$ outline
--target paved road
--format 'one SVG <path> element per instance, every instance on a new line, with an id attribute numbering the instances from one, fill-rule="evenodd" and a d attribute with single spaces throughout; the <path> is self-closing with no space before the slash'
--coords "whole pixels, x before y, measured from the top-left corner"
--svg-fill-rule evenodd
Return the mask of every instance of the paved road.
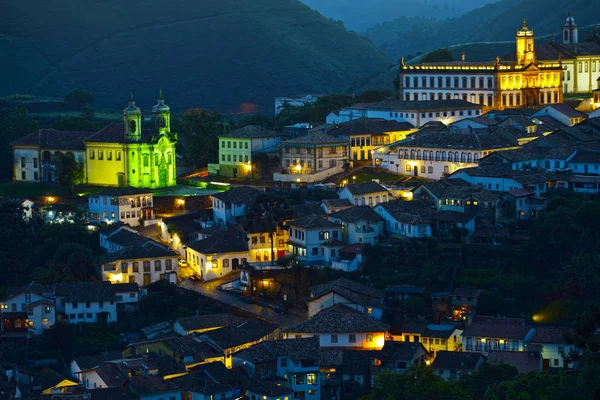
<path id="1" fill-rule="evenodd" d="M 205 282 L 193 282 L 188 279 L 185 279 L 178 285 L 189 290 L 193 290 L 200 294 L 218 301 L 255 314 L 271 322 L 279 324 L 283 327 L 290 326 L 307 319 L 303 316 L 292 313 L 281 314 L 268 307 L 263 306 L 256 304 L 251 304 L 243 302 L 240 298 L 232 294 L 222 291 L 217 290 L 216 287 L 223 282 L 217 281 Z"/>

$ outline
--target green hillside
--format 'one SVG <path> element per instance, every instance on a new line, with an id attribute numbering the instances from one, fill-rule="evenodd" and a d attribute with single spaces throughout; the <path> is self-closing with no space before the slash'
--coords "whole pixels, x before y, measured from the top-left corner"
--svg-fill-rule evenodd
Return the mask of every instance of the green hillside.
<path id="1" fill-rule="evenodd" d="M 507 41 L 514 40 L 515 31 L 522 26 L 523 18 L 527 18 L 529 27 L 535 30 L 536 35 L 560 34 L 560 27 L 565 20 L 570 9 L 579 26 L 595 24 L 600 20 L 600 6 L 597 1 L 581 0 L 574 0 L 567 2 L 560 0 L 503 0 L 472 11 L 456 19 L 439 20 L 431 18 L 401 18 L 390 22 L 379 24 L 366 32 L 368 37 L 394 60 L 421 52 L 426 52 L 439 48 L 464 43 Z"/>
<path id="2" fill-rule="evenodd" d="M 347 31 L 340 25 L 322 16 L 296 0 L 190 0 L 127 2 L 115 0 L 42 2 L 31 0 L 23 0 L 16 2 L 2 2 L 3 23 L 0 27 L 0 57 L 4 78 L 0 82 L 0 94 L 27 93 L 61 97 L 73 88 L 86 88 L 94 93 L 97 107 L 120 108 L 126 103 L 129 90 L 134 90 L 137 103 L 146 108 L 155 103 L 158 89 L 162 87 L 169 102 L 178 110 L 190 107 L 203 107 L 226 112 L 235 112 L 253 107 L 240 107 L 245 103 L 258 103 L 262 112 L 272 112 L 274 97 L 309 92 L 341 92 L 354 82 L 385 71 L 391 61 L 369 41 Z"/>

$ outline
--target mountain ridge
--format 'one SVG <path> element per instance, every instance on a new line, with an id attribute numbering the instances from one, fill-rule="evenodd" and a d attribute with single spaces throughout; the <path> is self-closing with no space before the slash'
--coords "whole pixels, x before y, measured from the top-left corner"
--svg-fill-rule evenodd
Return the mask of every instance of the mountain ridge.
<path id="1" fill-rule="evenodd" d="M 145 1 L 142 10 L 134 4 L 109 0 L 95 1 L 87 5 L 88 11 L 79 17 L 76 0 L 66 0 L 56 5 L 35 4 L 38 10 L 34 16 L 27 13 L 35 1 L 26 0 L 18 3 L 8 3 L 8 21 L 0 30 L 0 59 L 13 79 L 0 82 L 0 95 L 21 92 L 60 97 L 73 88 L 87 88 L 95 94 L 97 106 L 106 107 L 119 107 L 126 103 L 129 90 L 134 90 L 137 103 L 147 108 L 154 103 L 159 86 L 164 89 L 165 95 L 175 108 L 203 107 L 224 112 L 239 112 L 255 103 L 264 112 L 271 112 L 273 97 L 308 92 L 341 92 L 353 82 L 384 71 L 390 66 L 390 60 L 369 41 L 354 34 L 295 0 L 257 0 L 250 3 L 239 0 L 223 0 L 215 4 L 208 0 L 199 1 L 179 0 L 168 3 L 152 0 Z"/>

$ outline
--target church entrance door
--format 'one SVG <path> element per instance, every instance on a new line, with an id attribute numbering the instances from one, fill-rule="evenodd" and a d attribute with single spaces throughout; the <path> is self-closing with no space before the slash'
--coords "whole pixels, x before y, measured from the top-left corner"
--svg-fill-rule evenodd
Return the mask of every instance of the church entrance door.
<path id="1" fill-rule="evenodd" d="M 166 187 L 167 185 L 167 170 L 166 166 L 161 166 L 159 170 L 159 186 L 162 187 Z"/>

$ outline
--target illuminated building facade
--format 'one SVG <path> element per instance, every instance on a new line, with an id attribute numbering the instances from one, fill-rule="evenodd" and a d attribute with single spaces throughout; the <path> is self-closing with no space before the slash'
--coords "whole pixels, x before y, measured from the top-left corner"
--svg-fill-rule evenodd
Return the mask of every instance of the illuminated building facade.
<path id="1" fill-rule="evenodd" d="M 460 99 L 484 106 L 484 110 L 514 108 L 561 103 L 563 94 L 562 81 L 562 67 L 560 61 L 547 63 L 537 62 L 534 44 L 534 31 L 529 29 L 525 21 L 523 25 L 516 35 L 516 61 L 501 61 L 499 57 L 493 62 L 468 62 L 464 60 L 453 62 L 440 62 L 405 65 L 403 61 L 399 72 L 400 98 L 406 101 L 441 100 Z"/>
<path id="2" fill-rule="evenodd" d="M 154 129 L 142 130 L 142 114 L 140 108 L 136 107 L 131 94 L 129 105 L 123 112 L 124 124 L 112 124 L 95 133 L 43 129 L 32 133 L 12 143 L 14 160 L 13 169 L 13 181 L 56 182 L 56 167 L 62 157 L 71 156 L 83 167 L 83 177 L 81 183 L 102 186 L 149 188 L 160 188 L 176 185 L 176 161 L 175 144 L 177 140 L 177 134 L 170 131 L 170 107 L 164 103 L 161 92 L 158 102 L 152 109 Z"/>
<path id="3" fill-rule="evenodd" d="M 148 191 L 136 189 L 125 188 L 123 189 L 112 189 L 88 196 L 88 218 L 90 222 L 98 222 L 111 223 L 122 222 L 131 226 L 136 226 L 145 220 L 154 220 L 153 200 L 152 193 Z"/>

